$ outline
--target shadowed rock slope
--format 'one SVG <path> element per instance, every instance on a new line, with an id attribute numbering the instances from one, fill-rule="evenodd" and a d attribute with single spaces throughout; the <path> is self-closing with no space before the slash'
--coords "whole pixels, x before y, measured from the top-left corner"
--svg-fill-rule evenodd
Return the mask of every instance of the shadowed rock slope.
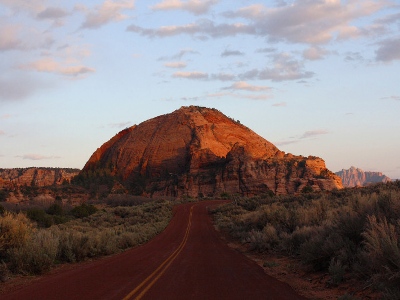
<path id="1" fill-rule="evenodd" d="M 214 109 L 191 106 L 181 108 L 171 113 L 157 117 L 123 130 L 95 151 L 81 172 L 82 177 L 90 174 L 112 174 L 131 192 L 144 195 L 191 196 L 218 196 L 223 193 L 249 195 L 271 192 L 278 194 L 294 193 L 309 190 L 329 190 L 342 187 L 340 178 L 326 169 L 323 159 L 311 156 L 305 157 L 286 154 L 250 129 L 231 119 Z"/>

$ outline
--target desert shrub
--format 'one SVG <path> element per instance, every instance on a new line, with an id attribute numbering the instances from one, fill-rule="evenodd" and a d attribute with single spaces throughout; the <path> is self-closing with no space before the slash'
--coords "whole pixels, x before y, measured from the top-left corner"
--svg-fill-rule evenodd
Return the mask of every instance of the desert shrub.
<path id="1" fill-rule="evenodd" d="M 84 203 L 80 205 L 73 208 L 70 212 L 70 214 L 77 218 L 82 218 L 87 217 L 93 214 L 97 211 L 97 208 L 93 205 Z"/>
<path id="2" fill-rule="evenodd" d="M 337 284 L 346 278 L 346 273 L 370 279 L 375 282 L 375 286 L 389 294 L 398 295 L 400 283 L 400 181 L 390 183 L 373 185 L 363 188 L 338 190 L 321 193 L 303 193 L 298 195 L 278 196 L 264 198 L 256 197 L 249 199 L 238 198 L 232 203 L 221 206 L 212 210 L 217 228 L 228 232 L 231 236 L 248 245 L 250 250 L 265 251 L 272 251 L 297 257 L 315 270 L 329 272 L 333 283 Z M 267 236 L 263 230 L 267 226 L 272 226 L 275 230 L 273 235 L 276 239 Z"/>
<path id="3" fill-rule="evenodd" d="M 364 258 L 368 263 L 366 267 L 370 269 L 369 273 L 375 273 L 375 280 L 383 281 L 392 286 L 400 286 L 400 246 L 399 239 L 400 219 L 397 223 L 397 231 L 394 224 L 389 223 L 384 217 L 380 221 L 374 216 L 368 217 L 368 226 L 363 235 L 365 239 L 365 248 L 362 254 Z"/>
<path id="4" fill-rule="evenodd" d="M 344 278 L 345 273 L 347 268 L 347 266 L 343 265 L 339 259 L 332 258 L 328 269 L 333 284 L 338 284 L 342 282 Z"/>
<path id="5" fill-rule="evenodd" d="M 253 230 L 248 234 L 247 239 L 248 244 L 249 242 L 250 248 L 251 250 L 255 250 L 259 252 L 262 252 L 268 250 L 272 250 L 278 243 L 278 238 L 276 230 L 272 225 L 266 225 L 262 231 L 257 231 Z"/>
<path id="6" fill-rule="evenodd" d="M 48 231 L 44 230 L 41 230 L 34 233 L 26 244 L 13 248 L 8 250 L 8 258 L 10 262 L 10 268 L 14 273 L 31 274 L 41 274 L 44 272 L 49 270 L 53 265 L 56 258 L 58 246 L 58 238 Z"/>
<path id="7" fill-rule="evenodd" d="M 58 203 L 53 203 L 46 211 L 46 213 L 50 215 L 62 216 L 64 213 L 63 206 Z"/>
<path id="8" fill-rule="evenodd" d="M 28 218 L 33 221 L 34 221 L 41 227 L 45 227 L 45 228 L 49 227 L 54 224 L 54 221 L 52 217 L 46 213 L 43 209 L 37 208 L 30 208 L 32 209 L 28 209 L 26 213 Z"/>
<path id="9" fill-rule="evenodd" d="M 28 240 L 30 236 L 32 229 L 32 225 L 25 215 L 21 213 L 15 214 L 9 212 L 5 212 L 3 216 L 0 216 L 0 260 L 7 258 L 7 251 L 10 249 L 23 246 Z"/>

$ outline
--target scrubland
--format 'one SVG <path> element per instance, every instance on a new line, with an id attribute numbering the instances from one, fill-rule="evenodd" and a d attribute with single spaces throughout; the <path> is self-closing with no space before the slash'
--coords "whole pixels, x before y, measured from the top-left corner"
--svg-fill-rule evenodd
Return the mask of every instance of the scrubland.
<path id="1" fill-rule="evenodd" d="M 31 275 L 44 273 L 57 264 L 77 262 L 105 255 L 113 254 L 144 243 L 162 231 L 167 225 L 172 215 L 172 202 L 168 200 L 146 200 L 126 195 L 114 195 L 95 205 L 84 203 L 74 207 L 69 207 L 59 203 L 55 203 L 42 207 L 36 207 L 17 212 L 5 210 L 0 211 L 0 280 L 4 281 L 14 274 L 22 274 Z"/>
<path id="2" fill-rule="evenodd" d="M 305 193 L 294 196 L 281 196 L 265 195 L 252 198 L 243 198 L 237 197 L 230 203 L 213 210 L 216 226 L 247 247 L 248 250 L 263 253 L 273 253 L 297 258 L 307 267 L 313 271 L 321 271 L 330 274 L 330 283 L 336 286 L 348 278 L 356 277 L 365 282 L 365 286 L 381 291 L 386 299 L 400 299 L 400 180 L 392 183 L 380 184 L 363 188 L 349 189 L 320 193 Z M 349 294 L 347 299 L 352 299 Z"/>

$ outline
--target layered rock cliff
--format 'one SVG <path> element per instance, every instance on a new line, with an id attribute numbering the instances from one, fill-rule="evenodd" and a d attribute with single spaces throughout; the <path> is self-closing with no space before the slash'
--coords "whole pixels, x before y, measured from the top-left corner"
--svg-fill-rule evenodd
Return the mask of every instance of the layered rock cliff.
<path id="1" fill-rule="evenodd" d="M 22 168 L 0 169 L 0 187 L 13 186 L 37 186 L 39 187 L 46 186 L 62 184 L 65 180 L 69 182 L 71 178 L 79 174 L 80 170 L 76 169 L 62 168 L 39 168 L 34 167 L 30 168 Z"/>
<path id="2" fill-rule="evenodd" d="M 82 176 L 105 173 L 112 174 L 134 193 L 150 195 L 189 196 L 215 196 L 224 193 L 250 195 L 268 192 L 279 194 L 295 193 L 307 190 L 329 190 L 342 187 L 340 178 L 328 170 L 322 158 L 296 156 L 282 152 L 275 146 L 248 128 L 227 117 L 217 110 L 200 107 L 191 106 L 181 108 L 171 113 L 157 117 L 123 130 L 95 151 L 81 172 Z"/>
<path id="3" fill-rule="evenodd" d="M 365 186 L 372 183 L 384 182 L 385 183 L 391 181 L 391 179 L 380 172 L 368 172 L 370 171 L 365 172 L 361 169 L 360 169 L 353 166 L 349 169 L 342 169 L 341 171 L 334 173 L 341 178 L 344 187 L 348 187 Z"/>

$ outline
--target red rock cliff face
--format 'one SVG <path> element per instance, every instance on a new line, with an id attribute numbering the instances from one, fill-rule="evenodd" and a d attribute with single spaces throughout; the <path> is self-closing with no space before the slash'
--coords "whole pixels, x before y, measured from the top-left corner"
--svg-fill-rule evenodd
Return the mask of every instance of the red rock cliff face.
<path id="1" fill-rule="evenodd" d="M 65 180 L 69 182 L 71 178 L 79 173 L 79 170 L 75 169 L 51 168 L 37 168 L 34 167 L 30 168 L 22 168 L 0 169 L 0 187 L 13 186 L 22 186 L 24 185 L 29 186 L 34 185 L 39 187 L 46 186 L 62 184 Z"/>
<path id="2" fill-rule="evenodd" d="M 218 195 L 222 193 L 237 193 L 249 195 L 272 191 L 279 194 L 300 192 L 306 186 L 310 186 L 317 191 L 342 187 L 340 179 L 327 169 L 322 159 L 313 157 L 307 158 L 285 154 L 272 144 L 246 127 L 227 117 L 217 110 L 192 106 L 182 108 L 172 113 L 154 118 L 120 132 L 96 151 L 86 164 L 82 172 L 99 169 L 107 169 L 122 180 L 126 186 L 137 186 L 143 194 L 180 196 L 184 195 L 195 196 L 203 195 L 208 196 Z"/>

